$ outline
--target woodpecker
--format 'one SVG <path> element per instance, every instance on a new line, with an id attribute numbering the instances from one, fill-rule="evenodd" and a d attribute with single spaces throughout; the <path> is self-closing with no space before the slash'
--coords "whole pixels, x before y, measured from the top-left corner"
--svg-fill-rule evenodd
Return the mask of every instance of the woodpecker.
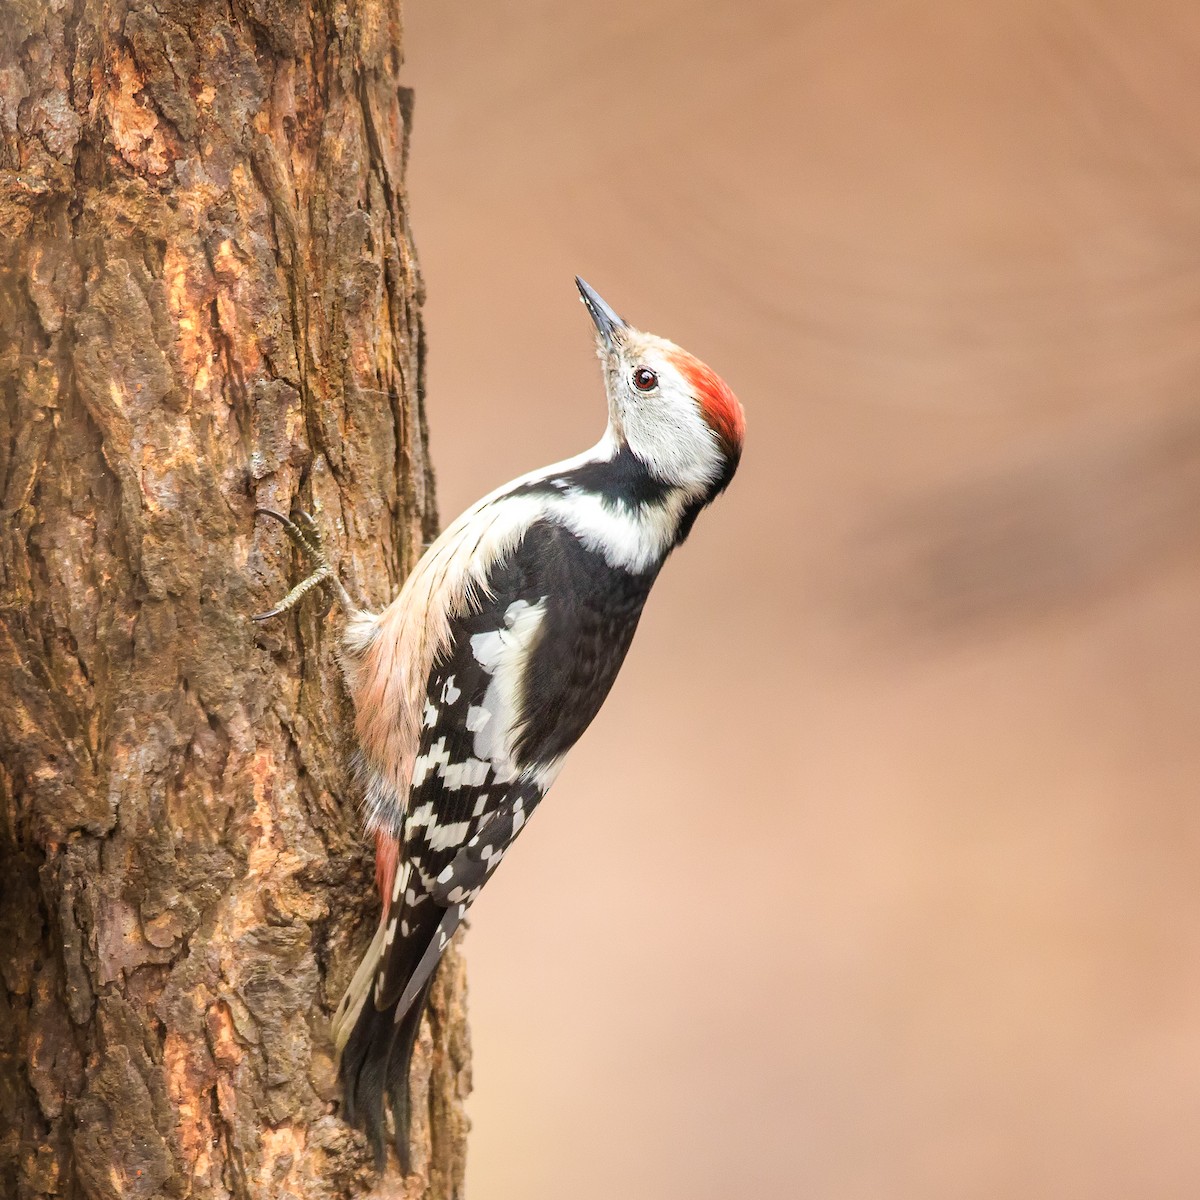
<path id="1" fill-rule="evenodd" d="M 556 778 L 568 752 L 598 712 L 624 660 L 651 587 L 669 553 L 687 537 L 697 516 L 729 483 L 741 458 L 744 416 L 735 394 L 711 369 L 677 345 L 629 326 L 584 280 L 575 282 L 592 320 L 607 395 L 608 421 L 603 437 L 591 450 L 515 479 L 487 495 L 458 517 L 428 548 L 391 604 L 378 613 L 355 606 L 327 559 L 313 518 L 262 509 L 315 564 L 315 571 L 258 621 L 280 616 L 316 587 L 332 586 L 345 615 L 339 655 L 356 711 L 357 761 L 368 831 L 374 835 L 382 913 L 377 932 L 334 1017 L 345 1119 L 365 1131 L 382 1166 L 386 1141 L 385 1107 L 391 1107 L 394 1142 L 407 1169 L 409 1065 L 423 1010 L 440 957 L 465 914 Z"/>

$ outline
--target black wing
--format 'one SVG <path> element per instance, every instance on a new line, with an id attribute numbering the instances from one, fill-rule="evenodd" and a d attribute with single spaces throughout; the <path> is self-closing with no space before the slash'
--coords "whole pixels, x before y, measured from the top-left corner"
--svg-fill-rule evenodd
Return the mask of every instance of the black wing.
<path id="1" fill-rule="evenodd" d="M 590 723 L 610 688 L 632 639 L 652 579 L 612 568 L 557 524 L 535 523 L 507 561 L 488 576 L 488 600 L 453 623 L 448 651 L 435 665 L 427 686 L 424 723 L 405 820 L 404 857 L 410 868 L 404 890 L 390 914 L 397 927 L 379 974 L 375 1003 L 380 1009 L 411 1002 L 430 974 L 446 942 L 549 785 L 557 763 Z"/>

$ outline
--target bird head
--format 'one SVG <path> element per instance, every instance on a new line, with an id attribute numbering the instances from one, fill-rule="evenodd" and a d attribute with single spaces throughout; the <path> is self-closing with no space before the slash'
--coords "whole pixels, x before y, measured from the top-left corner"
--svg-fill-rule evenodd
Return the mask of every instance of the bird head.
<path id="1" fill-rule="evenodd" d="M 712 498 L 728 484 L 740 460 L 744 434 L 744 415 L 741 405 L 727 384 L 704 363 L 668 340 L 636 329 L 623 320 L 586 282 L 576 276 L 576 283 L 596 329 L 597 352 L 603 367 L 608 403 L 610 428 L 618 443 L 626 445 L 657 479 L 699 497 Z"/>

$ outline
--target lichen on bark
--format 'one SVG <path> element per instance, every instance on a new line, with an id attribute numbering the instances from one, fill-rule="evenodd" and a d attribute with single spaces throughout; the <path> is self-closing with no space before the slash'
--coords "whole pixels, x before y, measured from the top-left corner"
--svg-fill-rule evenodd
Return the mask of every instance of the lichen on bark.
<path id="1" fill-rule="evenodd" d="M 373 923 L 371 866 L 346 765 L 347 704 L 334 659 L 334 627 L 317 602 L 263 630 L 248 621 L 287 589 L 294 562 L 277 526 L 253 522 L 255 505 L 314 511 L 353 595 L 376 605 L 391 597 L 436 524 L 423 404 L 422 290 L 409 232 L 403 176 L 411 105 L 398 84 L 402 34 L 397 2 L 26 0 L 7 6 L 0 58 L 0 780 L 0 1195 L 19 1197 L 244 1197 L 455 1196 L 461 1193 L 469 1064 L 462 963 L 453 956 L 443 969 L 417 1059 L 414 1175 L 376 1180 L 361 1138 L 339 1122 L 328 1019 Z"/>

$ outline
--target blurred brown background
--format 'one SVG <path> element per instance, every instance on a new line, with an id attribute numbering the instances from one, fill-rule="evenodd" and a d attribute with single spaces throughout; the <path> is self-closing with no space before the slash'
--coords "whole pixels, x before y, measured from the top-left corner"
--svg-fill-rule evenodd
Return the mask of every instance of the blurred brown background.
<path id="1" fill-rule="evenodd" d="M 429 291 L 430 409 L 444 518 L 509 476 L 590 445 L 603 427 L 603 395 L 571 275 L 578 271 L 633 322 L 676 339 L 722 372 L 746 404 L 749 442 L 739 477 L 662 576 L 622 679 L 521 845 L 475 911 L 469 942 L 476 1069 L 469 1190 L 477 1199 L 946 1198 L 1200 1197 L 1200 9 L 1193 0 L 678 2 L 408 0 L 406 53 L 418 103 L 411 170 L 415 228 Z"/>

